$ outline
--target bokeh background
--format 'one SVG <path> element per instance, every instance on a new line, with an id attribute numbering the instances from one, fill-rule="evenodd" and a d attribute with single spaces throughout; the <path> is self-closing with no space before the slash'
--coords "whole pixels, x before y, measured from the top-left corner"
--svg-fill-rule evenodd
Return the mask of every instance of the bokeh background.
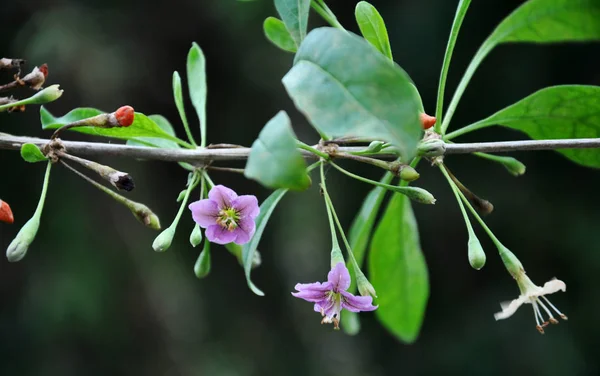
<path id="1" fill-rule="evenodd" d="M 599 286 L 600 257 L 599 172 L 574 165 L 555 152 L 514 153 L 528 167 L 525 176 L 513 178 L 499 165 L 469 156 L 453 156 L 446 161 L 468 187 L 494 203 L 496 210 L 487 220 L 500 239 L 519 256 L 532 279 L 540 284 L 555 276 L 565 280 L 569 290 L 550 299 L 568 315 L 570 320 L 548 329 L 544 337 L 536 332 L 530 307 L 522 308 L 510 321 L 494 322 L 499 302 L 517 297 L 518 291 L 482 230 L 476 228 L 488 253 L 488 263 L 482 271 L 471 270 L 467 260 L 467 235 L 457 204 L 439 172 L 422 162 L 420 185 L 438 197 L 436 206 L 414 205 L 431 282 L 431 293 L 420 339 L 410 346 L 396 341 L 369 313 L 361 315 L 363 330 L 354 338 L 321 325 L 310 304 L 290 297 L 295 283 L 322 280 L 328 270 L 330 242 L 324 207 L 315 187 L 307 192 L 289 194 L 278 207 L 260 245 L 263 265 L 253 273 L 255 282 L 267 293 L 265 297 L 254 296 L 247 287 L 239 264 L 223 247 L 213 246 L 211 276 L 197 280 L 192 268 L 199 251 L 187 243 L 193 221 L 185 214 L 172 247 L 162 255 L 150 248 L 156 233 L 138 224 L 128 211 L 62 167 L 54 168 L 40 231 L 26 258 L 14 265 L 0 257 L 0 375 L 402 375 L 481 374 L 594 375 L 600 372 Z M 0 16 L 0 55 L 28 59 L 27 69 L 45 62 L 50 66 L 49 81 L 66 89 L 63 98 L 47 107 L 57 115 L 76 107 L 91 106 L 110 111 L 126 103 L 147 114 L 164 114 L 183 133 L 171 93 L 171 72 L 185 72 L 185 58 L 192 41 L 198 41 L 208 58 L 208 119 L 209 141 L 250 145 L 266 121 L 282 108 L 291 114 L 298 137 L 310 143 L 318 139 L 304 118 L 296 112 L 280 81 L 291 65 L 292 56 L 275 48 L 263 37 L 262 20 L 276 13 L 272 1 L 239 2 L 232 0 L 173 0 L 166 2 L 96 0 L 2 1 Z M 475 121 L 547 85 L 574 83 L 600 85 L 599 44 L 545 46 L 521 45 L 500 46 L 488 57 L 475 76 L 454 119 L 455 127 Z M 387 22 L 395 59 L 412 76 L 422 94 L 426 110 L 433 112 L 440 67 L 457 1 L 440 0 L 372 0 Z M 167 163 L 105 158 L 100 161 L 133 174 L 138 188 L 128 196 L 149 205 L 168 226 L 179 206 L 175 201 L 188 173 Z M 17 219 L 14 225 L 0 224 L 0 248 L 4 250 L 36 208 L 44 166 L 26 164 L 15 151 L 0 151 L 0 197 L 10 203 Z M 471 56 L 495 25 L 522 1 L 489 0 L 472 3 L 457 45 L 448 83 L 448 100 Z M 369 187 L 330 172 L 329 185 L 347 229 Z M 1 131 L 14 134 L 42 136 L 36 107 L 24 113 L 1 114 Z M 214 173 L 212 179 L 263 199 L 270 193 L 255 182 L 228 174 Z M 525 136 L 505 129 L 489 129 L 464 137 L 463 141 L 520 139 Z M 353 17 L 354 1 L 329 1 L 344 26 L 357 32 Z M 380 172 L 360 166 L 349 166 L 375 179 Z M 310 27 L 322 25 L 313 12 Z M 197 123 L 189 101 L 188 118 Z M 70 139 L 87 139 L 74 133 Z"/>

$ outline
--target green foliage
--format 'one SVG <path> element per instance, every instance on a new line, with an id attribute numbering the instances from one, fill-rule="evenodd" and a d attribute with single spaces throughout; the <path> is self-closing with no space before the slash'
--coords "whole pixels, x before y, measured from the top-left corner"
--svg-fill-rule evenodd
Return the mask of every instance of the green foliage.
<path id="1" fill-rule="evenodd" d="M 393 60 L 387 29 L 383 19 L 375 7 L 366 1 L 360 1 L 355 8 L 355 17 L 363 37 L 389 59 Z"/>
<path id="2" fill-rule="evenodd" d="M 288 190 L 286 189 L 278 189 L 271 194 L 260 206 L 260 213 L 256 219 L 256 229 L 255 233 L 249 242 L 244 245 L 242 249 L 242 256 L 244 269 L 247 282 L 250 289 L 256 294 L 260 296 L 264 296 L 264 293 L 250 280 L 250 273 L 255 262 L 255 253 L 265 228 L 272 213 L 279 202 Z"/>
<path id="3" fill-rule="evenodd" d="M 600 86 L 568 85 L 545 88 L 500 111 L 485 119 L 465 128 L 463 132 L 482 128 L 493 125 L 501 125 L 524 132 L 532 138 L 541 139 L 600 138 Z M 570 159 L 585 166 L 600 168 L 600 149 L 561 149 L 560 152 Z"/>
<path id="4" fill-rule="evenodd" d="M 36 145 L 30 143 L 26 143 L 21 146 L 21 156 L 26 162 L 33 163 L 47 161 L 47 159 L 41 151 Z"/>
<path id="5" fill-rule="evenodd" d="M 309 13 L 311 0 L 275 0 L 275 6 L 280 16 L 296 46 L 299 47 L 306 36 Z"/>
<path id="6" fill-rule="evenodd" d="M 189 93 L 191 101 L 197 113 L 200 122 L 201 140 L 201 146 L 205 146 L 206 142 L 206 129 L 207 125 L 206 114 L 207 90 L 206 69 L 206 63 L 204 54 L 198 44 L 194 42 L 188 54 L 187 61 L 187 74 Z"/>
<path id="7" fill-rule="evenodd" d="M 423 109 L 420 97 L 409 76 L 398 66 L 392 63 L 362 38 L 348 32 L 333 28 L 323 27 L 310 32 L 296 55 L 294 67 L 283 77 L 283 82 L 296 107 L 305 114 L 315 128 L 323 135 L 331 137 L 342 137 L 346 136 L 376 138 L 392 143 L 400 152 L 404 160 L 409 160 L 416 154 L 416 146 L 422 135 L 422 129 L 419 119 L 419 114 Z"/>
<path id="8" fill-rule="evenodd" d="M 374 234 L 369 255 L 369 274 L 371 282 L 378 291 L 377 303 L 379 307 L 376 312 L 377 317 L 385 327 L 401 340 L 408 343 L 415 341 L 420 331 L 429 294 L 429 286 L 426 262 L 420 247 L 417 224 L 409 201 L 404 195 L 394 194 Z"/>
<path id="9" fill-rule="evenodd" d="M 287 188 L 295 190 L 304 190 L 310 186 L 311 181 L 306 171 L 306 165 L 302 156 L 298 150 L 296 138 L 291 126 L 291 122 L 285 111 L 281 111 L 267 123 L 252 146 L 245 169 L 245 177 L 253 179 L 270 188 Z"/>
<path id="10" fill-rule="evenodd" d="M 282 50 L 294 53 L 297 51 L 297 46 L 283 22 L 277 18 L 273 17 L 269 17 L 265 19 L 263 25 L 263 29 L 266 37 L 270 41 L 276 46 Z"/>
<path id="11" fill-rule="evenodd" d="M 181 144 L 182 141 L 161 129 L 152 119 L 141 113 L 136 112 L 133 124 L 128 127 L 100 128 L 87 126 L 72 128 L 73 131 L 92 135 L 116 138 L 128 140 L 134 138 L 144 137 L 159 138 L 176 142 Z M 93 108 L 78 108 L 71 111 L 65 115 L 59 118 L 55 117 L 47 110 L 42 106 L 40 109 L 40 118 L 43 130 L 56 129 L 70 123 L 98 115 L 104 112 Z"/>

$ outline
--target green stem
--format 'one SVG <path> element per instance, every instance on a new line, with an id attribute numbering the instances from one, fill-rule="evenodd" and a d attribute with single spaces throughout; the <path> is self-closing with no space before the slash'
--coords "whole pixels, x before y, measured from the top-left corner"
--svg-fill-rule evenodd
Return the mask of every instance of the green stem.
<path id="1" fill-rule="evenodd" d="M 195 171 L 192 180 L 187 189 L 177 214 L 169 228 L 175 229 L 176 228 L 185 208 L 187 207 L 187 202 L 191 193 L 196 187 L 200 181 L 199 174 L 197 171 Z"/>
<path id="2" fill-rule="evenodd" d="M 311 7 L 326 21 L 332 26 L 342 30 L 346 30 L 339 22 L 336 17 L 326 4 L 322 1 L 318 1 L 312 0 L 311 3 Z"/>
<path id="3" fill-rule="evenodd" d="M 458 203 L 466 225 L 468 231 L 469 237 L 475 236 L 473 228 L 465 208 L 460 196 L 458 187 L 454 183 L 448 173 L 446 169 L 439 166 L 442 172 L 448 181 Z"/>
<path id="4" fill-rule="evenodd" d="M 439 82 L 436 109 L 436 114 L 435 114 L 437 121 L 435 129 L 439 133 L 441 129 L 442 117 L 443 113 L 444 97 L 445 88 L 447 76 L 453 52 L 460 29 L 465 16 L 471 1 L 472 0 L 461 0 L 458 6 L 456 14 L 453 23 L 444 58 Z"/>
<path id="5" fill-rule="evenodd" d="M 42 213 L 47 193 L 48 185 L 49 185 L 50 173 L 52 165 L 52 162 L 48 161 L 46 169 L 43 184 L 42 190 L 39 201 L 33 216 L 34 217 L 40 218 Z"/>
<path id="6" fill-rule="evenodd" d="M 210 188 L 213 188 L 215 185 L 213 181 L 211 179 L 206 171 L 204 170 L 202 173 L 204 177 Z"/>
<path id="7" fill-rule="evenodd" d="M 329 222 L 332 242 L 331 261 L 331 267 L 333 267 L 339 262 L 345 263 L 339 244 L 332 215 L 332 211 L 328 203 L 326 198 L 325 200 L 326 208 Z M 327 189 L 325 181 L 324 166 L 324 162 L 321 161 L 320 164 L 321 186 L 324 196 L 327 197 Z"/>
<path id="8" fill-rule="evenodd" d="M 308 145 L 301 141 L 297 140 L 297 147 L 304 150 L 308 151 L 326 160 L 330 160 L 330 156 L 326 153 L 319 150 Z"/>
<path id="9" fill-rule="evenodd" d="M 452 139 L 465 134 L 494 124 L 491 122 L 487 122 L 484 120 L 471 124 L 466 126 L 447 134 L 442 138 L 446 141 L 448 141 Z"/>

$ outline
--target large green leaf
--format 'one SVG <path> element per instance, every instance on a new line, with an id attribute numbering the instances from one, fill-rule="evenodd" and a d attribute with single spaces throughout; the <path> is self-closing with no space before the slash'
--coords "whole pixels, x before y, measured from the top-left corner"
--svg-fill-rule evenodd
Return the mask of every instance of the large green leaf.
<path id="1" fill-rule="evenodd" d="M 162 148 L 178 148 L 179 146 L 176 142 L 166 139 L 161 138 L 145 137 L 137 137 L 139 138 L 134 138 L 127 141 L 127 145 L 140 146 L 152 146 Z M 166 133 L 172 136 L 175 136 L 175 132 L 173 127 L 167 119 L 161 115 L 149 115 L 148 118 L 153 121 Z"/>
<path id="2" fill-rule="evenodd" d="M 311 181 L 306 171 L 306 163 L 297 148 L 297 141 L 291 126 L 291 122 L 285 111 L 281 111 L 268 122 L 260 133 L 258 139 L 253 143 L 244 172 L 247 178 L 253 179 L 270 188 L 287 188 L 295 190 L 304 190 L 310 186 Z"/>
<path id="3" fill-rule="evenodd" d="M 429 293 L 429 287 L 427 267 L 420 246 L 417 224 L 408 198 L 400 194 L 394 194 L 374 234 L 369 255 L 369 276 L 371 282 L 378 292 L 377 304 L 379 305 L 376 314 L 381 323 L 402 341 L 409 343 L 416 340 L 422 324 Z"/>
<path id="4" fill-rule="evenodd" d="M 294 41 L 296 45 L 299 47 L 306 35 L 311 0 L 275 0 L 275 6 L 282 20 Z"/>
<path id="5" fill-rule="evenodd" d="M 72 128 L 73 131 L 94 135 L 124 139 L 128 139 L 140 137 L 147 137 L 167 139 L 176 142 L 182 142 L 178 138 L 171 135 L 162 130 L 156 123 L 145 115 L 136 111 L 133 124 L 128 127 L 102 128 L 90 127 L 80 127 Z M 95 116 L 103 113 L 102 111 L 92 108 L 78 108 L 73 110 L 61 117 L 55 117 L 47 110 L 42 106 L 40 109 L 40 117 L 43 130 L 55 129 L 67 124 L 80 120 Z"/>
<path id="6" fill-rule="evenodd" d="M 294 53 L 297 51 L 297 46 L 295 42 L 292 38 L 284 23 L 280 20 L 274 17 L 268 17 L 263 24 L 263 29 L 266 37 L 275 45 L 282 50 Z"/>
<path id="7" fill-rule="evenodd" d="M 362 38 L 348 32 L 328 27 L 324 27 L 311 31 L 297 52 L 294 66 L 283 79 L 283 83 L 298 109 L 306 115 L 314 127 L 322 134 L 332 137 L 342 137 L 347 136 L 371 138 L 378 138 L 391 143 L 398 148 L 403 158 L 408 161 L 415 155 L 417 144 L 423 134 L 418 115 L 423 111 L 422 103 L 417 91 L 406 72 L 383 55 Z"/>
<path id="8" fill-rule="evenodd" d="M 286 189 L 278 189 L 271 194 L 260 206 L 260 213 L 256 219 L 256 230 L 250 241 L 243 246 L 242 253 L 245 275 L 249 288 L 256 294 L 260 296 L 264 296 L 264 293 L 250 280 L 250 275 L 255 258 L 255 253 L 265 228 L 272 213 L 279 202 L 288 190 Z"/>
<path id="9" fill-rule="evenodd" d="M 387 191 L 387 190 L 381 187 L 375 187 L 369 193 L 364 200 L 360 208 L 351 225 L 348 235 L 349 241 L 358 265 L 362 267 L 366 253 L 366 251 L 378 212 Z M 352 335 L 357 334 L 360 329 L 360 322 L 357 314 L 352 312 L 345 312 L 341 319 L 344 331 Z M 347 267 L 351 276 L 351 285 L 348 291 L 353 292 L 356 290 L 356 280 L 354 270 L 351 261 L 347 261 Z M 388 171 L 380 181 L 382 183 L 389 184 L 393 178 L 392 174 Z"/>
<path id="10" fill-rule="evenodd" d="M 355 16 L 357 23 L 364 38 L 382 53 L 390 59 L 393 60 L 387 29 L 383 19 L 375 7 L 366 1 L 360 1 L 355 8 Z"/>
<path id="11" fill-rule="evenodd" d="M 206 114 L 207 90 L 206 73 L 206 63 L 204 54 L 198 44 L 194 42 L 188 54 L 187 61 L 187 75 L 189 92 L 191 101 L 197 113 L 200 122 L 201 138 L 203 146 L 206 144 L 206 129 L 207 125 Z"/>
<path id="12" fill-rule="evenodd" d="M 493 125 L 501 125 L 522 131 L 534 139 L 560 139 L 583 138 L 595 138 L 600 137 L 600 86 L 568 85 L 545 88 L 498 112 L 456 133 L 475 130 Z M 600 149 L 565 149 L 558 151 L 574 161 L 585 166 L 600 168 Z"/>

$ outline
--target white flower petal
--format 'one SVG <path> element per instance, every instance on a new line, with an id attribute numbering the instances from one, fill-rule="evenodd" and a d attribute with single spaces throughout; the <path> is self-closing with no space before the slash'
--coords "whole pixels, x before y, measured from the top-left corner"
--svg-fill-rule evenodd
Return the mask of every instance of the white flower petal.
<path id="1" fill-rule="evenodd" d="M 510 302 L 501 302 L 502 311 L 494 314 L 495 321 L 505 319 L 513 315 L 516 311 L 525 301 L 524 297 L 520 296 L 520 297 Z"/>
<path id="2" fill-rule="evenodd" d="M 558 291 L 562 291 L 565 292 L 566 290 L 566 285 L 563 281 L 556 279 L 552 279 L 544 284 L 541 295 L 545 295 L 554 293 Z"/>

